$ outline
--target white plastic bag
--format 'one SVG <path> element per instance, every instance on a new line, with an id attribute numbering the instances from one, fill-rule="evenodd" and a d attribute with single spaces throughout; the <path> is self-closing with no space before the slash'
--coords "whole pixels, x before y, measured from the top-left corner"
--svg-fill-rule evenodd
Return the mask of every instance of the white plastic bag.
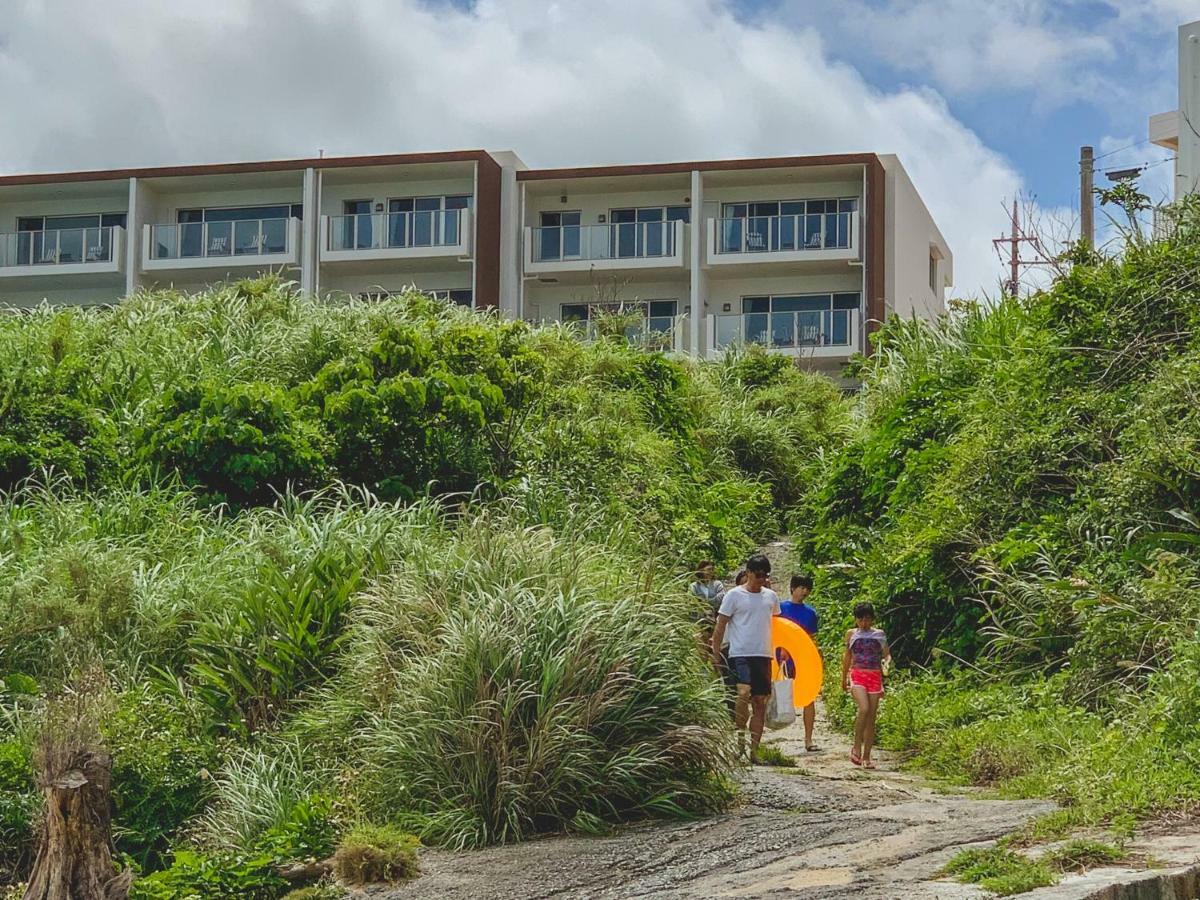
<path id="1" fill-rule="evenodd" d="M 788 727 L 795 722 L 797 717 L 794 702 L 794 692 L 793 679 L 789 678 L 781 678 L 772 682 L 772 692 L 767 704 L 766 717 L 766 725 L 772 729 L 780 729 Z"/>

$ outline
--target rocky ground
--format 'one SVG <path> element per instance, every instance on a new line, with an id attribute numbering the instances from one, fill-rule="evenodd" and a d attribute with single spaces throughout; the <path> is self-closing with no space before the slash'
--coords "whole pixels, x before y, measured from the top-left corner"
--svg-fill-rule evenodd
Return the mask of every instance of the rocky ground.
<path id="1" fill-rule="evenodd" d="M 945 900 L 988 896 L 980 889 L 935 877 L 943 864 L 961 848 L 991 842 L 1053 807 L 1049 802 L 992 800 L 978 794 L 939 792 L 915 776 L 896 771 L 887 753 L 879 753 L 880 769 L 866 772 L 850 765 L 845 739 L 826 730 L 819 734 L 825 753 L 805 754 L 799 725 L 769 738 L 801 763 L 799 769 L 753 768 L 742 773 L 744 804 L 726 814 L 691 823 L 650 823 L 627 827 L 608 837 L 565 837 L 463 853 L 429 850 L 422 854 L 422 877 L 403 886 L 375 886 L 359 894 L 377 900 L 513 900 L 655 898 L 877 898 L 889 900 Z M 1145 839 L 1131 848 L 1158 860 L 1159 871 L 1112 867 L 1066 878 L 1060 885 L 1025 895 L 1032 900 L 1181 900 L 1200 896 L 1200 834 L 1174 834 Z"/>
<path id="2" fill-rule="evenodd" d="M 467 853 L 428 851 L 422 857 L 422 877 L 405 886 L 369 890 L 367 895 L 392 900 L 555 898 L 758 898 L 942 898 L 982 896 L 981 892 L 956 883 L 930 881 L 943 863 L 961 846 L 996 839 L 1052 806 L 1040 801 L 1001 801 L 941 793 L 891 768 L 887 754 L 880 754 L 880 768 L 870 773 L 851 766 L 844 738 L 820 734 L 826 752 L 806 755 L 799 726 L 770 736 L 784 751 L 800 759 L 798 769 L 749 768 L 743 775 L 744 804 L 727 814 L 692 823 L 632 825 L 607 838 L 557 838 Z"/>

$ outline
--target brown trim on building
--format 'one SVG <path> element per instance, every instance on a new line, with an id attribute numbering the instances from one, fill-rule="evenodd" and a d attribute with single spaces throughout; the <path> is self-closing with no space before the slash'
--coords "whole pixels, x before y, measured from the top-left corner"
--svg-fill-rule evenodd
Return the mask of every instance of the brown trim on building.
<path id="1" fill-rule="evenodd" d="M 699 161 L 651 164 L 602 166 L 550 169 L 531 169 L 517 172 L 518 181 L 532 181 L 558 179 L 656 174 L 688 173 L 694 170 L 707 171 L 733 171 L 750 169 L 842 165 L 868 165 L 879 160 L 874 153 L 841 154 Z"/>
<path id="2" fill-rule="evenodd" d="M 474 257 L 475 263 L 474 304 L 475 308 L 492 308 L 498 306 L 500 301 L 501 219 L 502 168 L 490 155 L 486 155 L 477 162 Z"/>
<path id="3" fill-rule="evenodd" d="M 879 328 L 886 315 L 886 257 L 885 253 L 886 231 L 886 172 L 878 157 L 872 156 L 866 167 L 866 244 L 864 258 L 867 268 L 866 276 L 867 294 L 865 305 L 867 323 L 865 332 L 868 336 Z M 862 350 L 869 355 L 871 351 L 869 345 Z"/>
<path id="4" fill-rule="evenodd" d="M 157 167 L 0 176 L 0 187 L 8 186 L 122 180 L 133 178 L 146 178 L 244 174 L 284 171 L 302 171 L 309 168 L 325 170 L 343 168 L 449 162 L 495 162 L 487 152 L 482 150 L 299 159 L 234 163 Z"/>

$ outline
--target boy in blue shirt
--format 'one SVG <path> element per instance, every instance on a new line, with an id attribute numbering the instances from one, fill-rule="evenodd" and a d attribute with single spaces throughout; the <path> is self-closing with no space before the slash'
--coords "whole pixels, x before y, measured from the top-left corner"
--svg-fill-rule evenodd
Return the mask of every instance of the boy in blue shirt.
<path id="1" fill-rule="evenodd" d="M 790 599 L 780 604 L 782 616 L 794 622 L 805 630 L 815 641 L 819 625 L 819 613 L 806 601 L 813 588 L 813 580 L 810 576 L 797 574 L 792 576 L 790 583 Z M 803 720 L 805 735 L 805 747 L 808 752 L 817 752 L 821 749 L 813 742 L 813 734 L 815 723 L 815 700 L 803 709 Z"/>

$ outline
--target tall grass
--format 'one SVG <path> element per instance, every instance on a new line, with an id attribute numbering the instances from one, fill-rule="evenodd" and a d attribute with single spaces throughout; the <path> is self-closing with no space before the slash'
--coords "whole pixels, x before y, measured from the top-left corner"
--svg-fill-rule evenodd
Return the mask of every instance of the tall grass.
<path id="1" fill-rule="evenodd" d="M 630 568 L 630 556 L 598 544 L 486 515 L 466 523 L 447 541 L 434 542 L 434 554 L 410 556 L 360 609 L 357 652 L 372 663 L 366 670 L 374 695 L 356 739 L 365 754 L 358 785 L 369 813 L 379 820 L 402 808 L 411 814 L 404 821 L 426 837 L 461 847 L 515 840 L 542 831 L 569 828 L 593 830 L 618 819 L 647 814 L 687 815 L 719 806 L 729 798 L 724 782 L 726 717 L 699 653 L 688 609 L 660 570 Z"/>

